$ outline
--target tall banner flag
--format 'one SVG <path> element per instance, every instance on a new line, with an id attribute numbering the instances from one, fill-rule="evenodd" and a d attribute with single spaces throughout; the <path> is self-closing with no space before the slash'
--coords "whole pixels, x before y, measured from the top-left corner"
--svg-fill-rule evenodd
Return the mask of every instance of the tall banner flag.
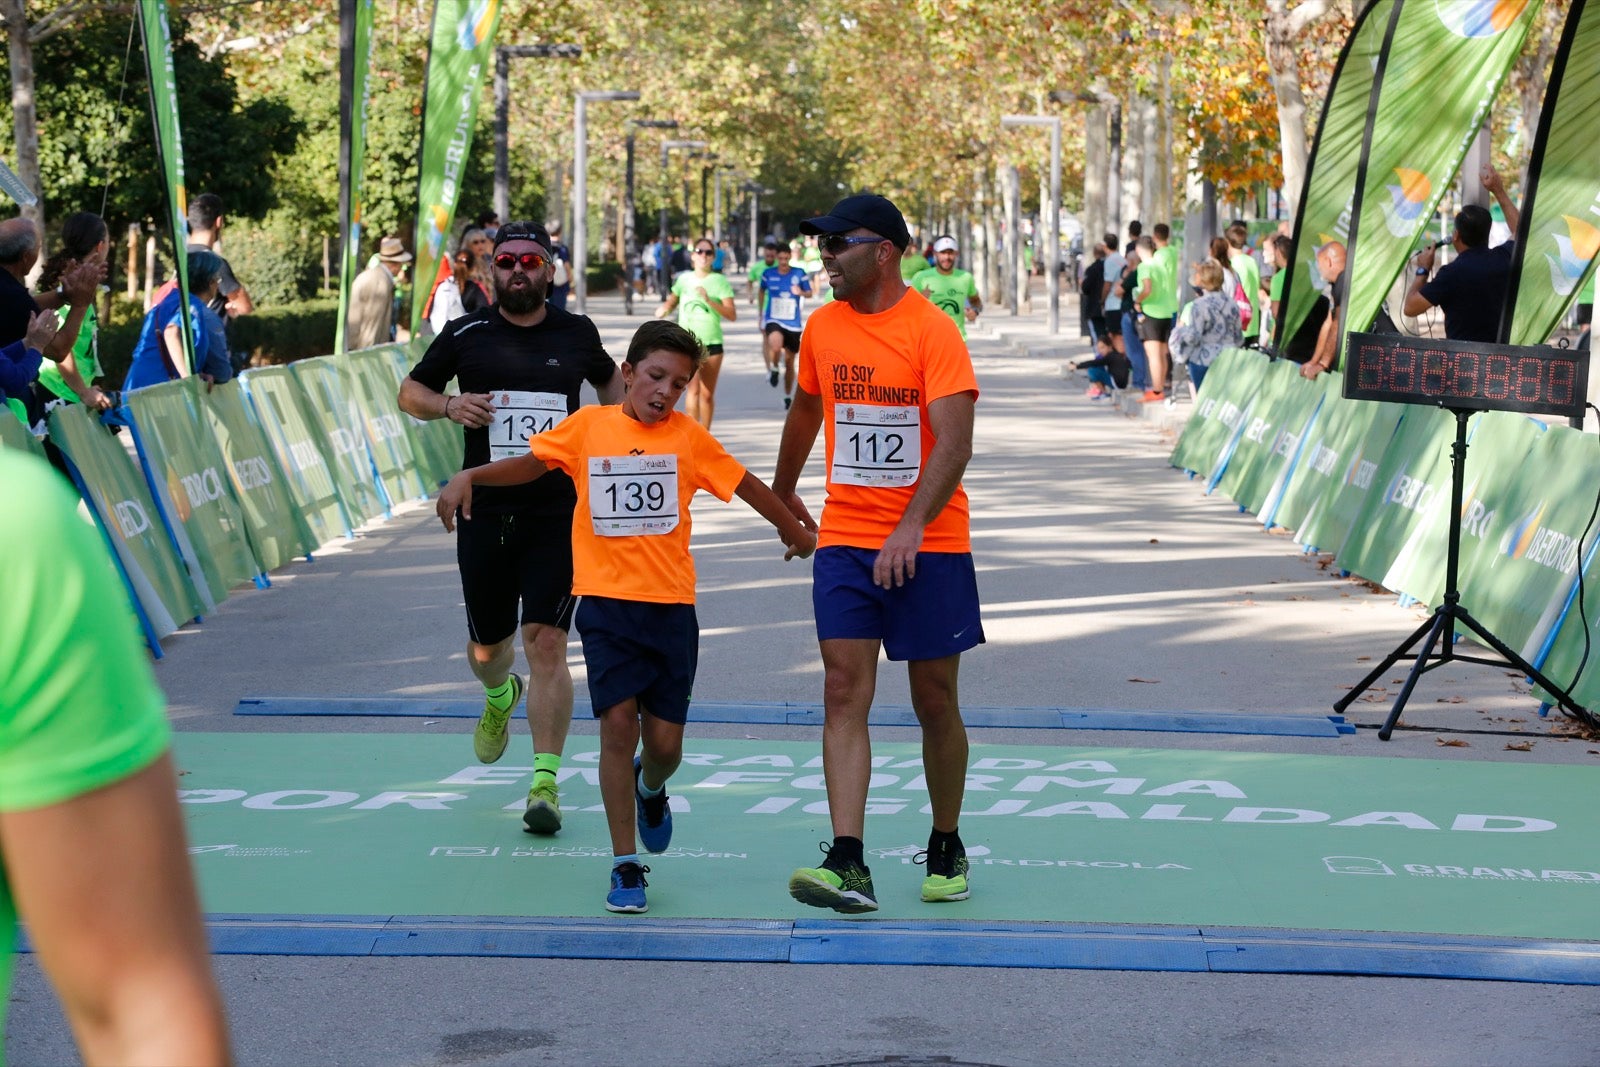
<path id="1" fill-rule="evenodd" d="M 345 336 L 351 286 L 358 271 L 363 211 L 366 121 L 370 89 L 370 64 L 372 41 L 373 0 L 340 0 L 340 110 L 341 132 L 340 163 L 340 208 L 341 240 L 339 309 L 336 329 L 335 352 L 341 354 L 346 351 Z"/>
<path id="2" fill-rule="evenodd" d="M 1537 13 L 1540 0 L 1401 0 L 1373 89 L 1372 124 L 1364 143 L 1347 268 L 1348 290 L 1340 327 L 1340 349 L 1347 329 L 1366 330 L 1429 223 L 1487 115 Z"/>
<path id="3" fill-rule="evenodd" d="M 1274 343 L 1281 350 L 1305 324 L 1326 284 L 1316 269 L 1317 251 L 1332 240 L 1347 242 L 1362 138 L 1375 68 L 1378 63 L 1390 5 L 1376 2 L 1363 8 L 1338 58 L 1310 154 L 1294 226 L 1295 250 L 1280 298 L 1280 315 L 1275 327 Z"/>
<path id="4" fill-rule="evenodd" d="M 189 285 L 186 260 L 187 234 L 187 203 L 177 95 L 166 0 L 145 0 L 138 5 L 149 87 L 151 107 L 159 165 L 166 184 L 170 226 L 174 249 L 175 273 L 179 294 L 179 306 L 186 311 L 176 317 L 181 325 L 187 367 L 178 369 L 183 377 L 195 371 L 195 341 L 189 308 Z"/>
<path id="5" fill-rule="evenodd" d="M 411 314 L 411 333 L 418 333 L 427 294 L 421 290 L 433 280 L 453 222 L 463 172 L 467 162 L 484 78 L 490 67 L 501 0 L 436 0 L 425 88 L 417 222 L 415 234 L 414 293 Z"/>
<path id="6" fill-rule="evenodd" d="M 1600 143 L 1594 119 L 1600 111 L 1600 2 L 1590 8 L 1584 0 L 1572 0 L 1548 84 L 1539 129 L 1533 145 L 1506 306 L 1510 323 L 1502 323 L 1502 337 L 1517 345 L 1541 345 L 1551 336 L 1570 304 L 1578 297 L 1586 276 L 1593 277 L 1600 248 Z"/>

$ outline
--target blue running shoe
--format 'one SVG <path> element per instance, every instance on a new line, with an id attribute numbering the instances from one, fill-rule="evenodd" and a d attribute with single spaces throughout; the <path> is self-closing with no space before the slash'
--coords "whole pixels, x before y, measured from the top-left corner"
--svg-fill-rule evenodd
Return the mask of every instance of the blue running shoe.
<path id="1" fill-rule="evenodd" d="M 649 853 L 660 853 L 667 849 L 671 842 L 673 827 L 671 810 L 665 790 L 656 797 L 641 796 L 642 776 L 642 758 L 637 756 L 634 762 L 637 830 L 640 842 Z"/>
<path id="2" fill-rule="evenodd" d="M 606 897 L 606 910 L 617 913 L 642 913 L 648 910 L 645 889 L 648 883 L 644 876 L 651 868 L 630 862 L 615 866 L 611 873 L 611 888 Z"/>

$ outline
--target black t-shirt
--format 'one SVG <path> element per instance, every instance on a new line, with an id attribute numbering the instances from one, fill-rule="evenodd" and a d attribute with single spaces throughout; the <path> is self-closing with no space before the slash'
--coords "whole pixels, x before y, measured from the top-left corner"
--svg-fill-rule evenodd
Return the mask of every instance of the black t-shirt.
<path id="1" fill-rule="evenodd" d="M 568 413 L 578 410 L 580 387 L 585 380 L 597 388 L 609 382 L 617 370 L 591 320 L 547 305 L 545 318 L 535 326 L 523 327 L 508 323 L 494 306 L 452 320 L 434 340 L 409 377 L 441 394 L 453 377 L 463 393 L 495 393 L 507 390 L 564 395 Z M 571 478 L 559 471 L 552 471 L 527 486 L 474 488 L 473 514 L 569 514 L 577 501 Z M 490 440 L 488 427 L 465 430 L 463 470 L 490 462 Z"/>
<path id="2" fill-rule="evenodd" d="M 7 270 L 0 268 L 0 346 L 25 338 L 31 317 L 41 309 L 24 284 Z"/>
<path id="3" fill-rule="evenodd" d="M 1509 241 L 1493 248 L 1468 248 L 1418 290 L 1419 294 L 1443 310 L 1446 339 L 1493 343 L 1497 341 L 1500 322 L 1509 276 L 1514 243 Z"/>
<path id="4" fill-rule="evenodd" d="M 1102 314 L 1102 295 L 1104 284 L 1104 271 L 1105 261 L 1097 258 L 1085 271 L 1080 287 L 1086 316 L 1094 317 Z"/>

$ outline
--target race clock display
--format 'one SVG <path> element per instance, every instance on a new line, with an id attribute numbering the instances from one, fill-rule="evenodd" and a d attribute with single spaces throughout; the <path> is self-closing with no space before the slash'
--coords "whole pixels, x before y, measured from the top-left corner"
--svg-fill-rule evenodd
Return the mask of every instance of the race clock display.
<path id="1" fill-rule="evenodd" d="M 1348 342 L 1342 395 L 1348 398 L 1431 405 L 1475 411 L 1494 410 L 1582 418 L 1588 385 L 1589 352 L 1543 346 L 1515 346 L 1380 334 L 1351 333 Z"/>

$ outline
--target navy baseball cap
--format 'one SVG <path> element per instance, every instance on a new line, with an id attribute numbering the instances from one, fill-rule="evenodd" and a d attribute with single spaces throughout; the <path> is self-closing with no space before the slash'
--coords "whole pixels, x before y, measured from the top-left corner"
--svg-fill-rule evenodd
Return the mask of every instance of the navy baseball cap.
<path id="1" fill-rule="evenodd" d="M 555 246 L 544 226 L 536 222 L 514 221 L 500 225 L 495 234 L 493 247 L 497 249 L 501 244 L 514 240 L 530 240 L 536 242 L 548 252 L 554 251 Z"/>
<path id="2" fill-rule="evenodd" d="M 910 242 L 910 235 L 902 213 L 891 201 L 884 197 L 870 194 L 860 194 L 840 200 L 828 214 L 803 221 L 798 226 L 802 234 L 813 235 L 845 233 L 853 229 L 864 228 L 890 241 L 902 252 Z"/>

